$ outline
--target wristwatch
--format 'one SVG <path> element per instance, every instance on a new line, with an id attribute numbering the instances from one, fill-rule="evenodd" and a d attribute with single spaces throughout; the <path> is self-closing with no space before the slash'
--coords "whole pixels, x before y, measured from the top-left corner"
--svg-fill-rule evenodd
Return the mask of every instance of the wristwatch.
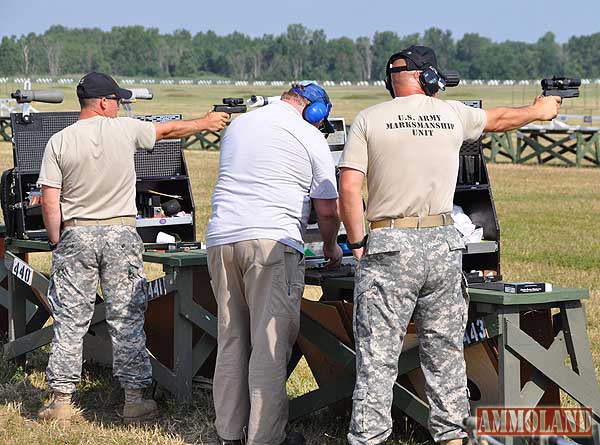
<path id="1" fill-rule="evenodd" d="M 48 245 L 50 249 L 50 251 L 51 251 L 55 250 L 58 244 L 59 243 L 54 243 L 49 240 L 48 241 Z"/>
<path id="2" fill-rule="evenodd" d="M 360 242 L 352 243 L 348 242 L 347 244 L 348 248 L 352 249 L 352 250 L 361 248 L 365 246 L 368 236 L 369 235 L 365 235 L 362 240 L 358 241 Z"/>

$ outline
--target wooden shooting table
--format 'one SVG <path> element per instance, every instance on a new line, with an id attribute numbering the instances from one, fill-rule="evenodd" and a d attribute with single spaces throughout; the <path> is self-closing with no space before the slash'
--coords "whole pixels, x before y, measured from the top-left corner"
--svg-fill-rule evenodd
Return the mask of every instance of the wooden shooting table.
<path id="1" fill-rule="evenodd" d="M 546 394 L 560 388 L 581 405 L 592 409 L 593 419 L 597 424 L 600 420 L 600 394 L 586 328 L 586 319 L 582 301 L 590 296 L 586 289 L 555 288 L 550 292 L 531 294 L 513 294 L 474 288 L 469 289 L 470 303 L 468 324 L 465 333 L 465 353 L 469 377 L 469 351 L 482 343 L 490 345 L 497 359 L 497 384 L 496 405 L 510 407 L 532 407 L 543 401 Z M 328 330 L 326 326 L 319 324 L 303 313 L 301 317 L 301 334 L 346 369 L 347 376 L 297 398 L 290 402 L 290 419 L 294 419 L 351 396 L 353 391 L 355 359 L 354 351 Z M 403 378 L 419 367 L 418 346 L 403 350 L 399 360 L 399 378 L 394 387 L 394 406 L 427 428 L 428 404 L 410 387 L 410 382 Z M 323 277 L 318 274 L 307 275 L 307 282 L 321 285 L 324 292 L 322 300 L 335 301 L 354 289 L 354 277 Z M 542 319 L 552 313 L 549 330 L 542 336 L 523 321 L 531 313 L 541 314 Z M 510 445 L 519 438 L 506 437 L 505 443 Z M 560 398 L 550 397 L 554 404 L 560 404 Z M 566 365 L 566 358 L 570 359 L 571 367 Z"/>
<path id="2" fill-rule="evenodd" d="M 517 146 L 517 163 L 524 163 L 536 157 L 539 164 L 544 164 L 551 160 L 555 159 L 568 166 L 581 166 L 584 160 L 596 166 L 600 165 L 600 146 L 597 128 L 580 128 L 576 130 L 568 129 L 539 129 L 526 127 L 517 131 L 517 138 L 519 142 Z M 575 159 L 569 158 L 564 155 L 573 155 Z M 527 149 L 531 149 L 530 153 L 526 154 Z"/>
<path id="3" fill-rule="evenodd" d="M 545 164 L 551 161 L 557 165 L 574 166 L 578 167 L 587 165 L 592 166 L 600 166 L 600 134 L 598 128 L 591 127 L 546 128 L 538 126 L 527 126 L 513 132 L 497 133 L 489 133 L 484 140 L 484 147 L 489 150 L 489 159 L 494 163 L 500 155 L 514 163 L 521 164 L 535 161 L 539 164 Z"/>
<path id="4" fill-rule="evenodd" d="M 206 362 L 216 346 L 216 317 L 204 307 L 210 307 L 216 313 L 216 305 L 211 291 L 207 292 L 202 286 L 209 285 L 205 252 L 175 253 L 153 253 L 144 253 L 144 261 L 162 263 L 166 275 L 148 283 L 148 308 L 145 327 L 154 379 L 168 390 L 178 399 L 191 397 L 192 379 Z M 46 296 L 49 278 L 29 265 L 27 256 L 31 253 L 50 251 L 45 241 L 5 239 L 3 260 L 0 264 L 0 282 L 7 279 L 7 290 L 0 290 L 0 304 L 7 314 L 5 326 L 0 325 L 0 330 L 8 331 L 8 340 L 3 349 L 3 359 L 24 361 L 27 353 L 50 343 L 53 336 L 53 326 L 44 326 L 53 313 Z M 110 342 L 105 323 L 106 315 L 102 298 L 98 296 L 89 332 L 84 339 L 85 355 L 91 359 L 110 364 L 112 356 Z M 195 294 L 206 296 L 203 306 L 194 302 Z M 164 344 L 170 340 L 173 344 Z M 167 329 L 163 329 L 166 322 Z"/>
<path id="5" fill-rule="evenodd" d="M 163 360 L 153 360 L 153 376 L 158 382 L 169 390 L 176 399 L 181 400 L 190 398 L 192 394 L 192 380 L 204 366 L 207 377 L 211 378 L 214 367 L 211 362 L 216 352 L 217 323 L 216 304 L 210 284 L 206 253 L 199 250 L 184 252 L 147 252 L 142 256 L 145 262 L 162 264 L 165 275 L 163 279 L 164 286 L 159 285 L 152 289 L 152 281 L 149 289 L 149 306 L 146 318 L 146 331 L 148 339 L 148 348 L 160 354 Z"/>
<path id="6" fill-rule="evenodd" d="M 202 150 L 218 150 L 220 145 L 221 133 L 207 130 L 200 132 L 188 137 L 182 138 L 182 149 L 193 149 L 197 142 Z"/>
<path id="7" fill-rule="evenodd" d="M 582 300 L 588 298 L 588 290 L 556 288 L 551 292 L 534 294 L 508 294 L 496 291 L 471 288 L 468 326 L 465 335 L 465 351 L 469 376 L 469 351 L 485 343 L 496 358 L 496 394 L 488 395 L 486 401 L 495 398 L 501 407 L 536 406 L 552 388 L 560 388 L 580 404 L 591 408 L 595 422 L 600 421 L 600 395 L 586 329 L 586 321 Z M 217 321 L 215 300 L 211 290 L 205 251 L 184 252 L 146 252 L 143 257 L 145 262 L 162 264 L 165 276 L 149 283 L 148 292 L 149 305 L 146 326 L 154 378 L 179 400 L 192 397 L 192 379 L 204 368 L 209 376 L 214 368 L 211 362 L 216 350 Z M 352 341 L 335 334 L 327 320 L 316 321 L 305 309 L 305 303 L 324 305 L 351 296 L 354 285 L 353 277 L 308 270 L 306 276 L 307 284 L 320 285 L 324 291 L 320 302 L 303 301 L 299 341 L 308 342 L 343 372 L 333 380 L 319 383 L 318 388 L 290 401 L 290 421 L 322 408 L 350 398 L 354 387 L 355 359 Z M 4 351 L 7 358 L 16 358 L 50 341 L 52 337 L 51 327 L 42 327 L 50 315 L 44 299 L 48 279 L 35 271 L 30 287 L 12 273 L 14 258 L 24 251 L 31 251 L 31 241 L 14 241 L 8 245 L 4 263 L 8 276 L 9 341 Z M 428 406 L 413 379 L 405 379 L 419 369 L 418 344 L 402 351 L 399 361 L 399 378 L 394 387 L 394 405 L 423 426 L 427 425 Z M 544 331 L 551 336 L 543 339 L 524 322 L 524 316 L 531 313 L 546 314 L 552 325 Z M 33 299 L 39 311 L 27 323 L 25 305 L 27 299 Z M 103 305 L 99 300 L 92 324 L 92 329 L 104 320 Z M 297 353 L 289 368 L 290 374 L 300 358 Z M 38 289 L 43 298 L 33 292 L 32 288 Z M 507 438 L 506 444 L 512 443 L 512 438 Z M 565 365 L 568 357 L 572 366 Z"/>
<path id="8" fill-rule="evenodd" d="M 51 326 L 44 327 L 51 315 L 50 305 L 46 297 L 49 279 L 45 276 L 28 265 L 28 258 L 30 253 L 49 251 L 48 243 L 44 242 L 7 239 L 2 238 L 2 254 L 3 260 L 0 264 L 0 275 L 7 280 L 6 298 L 0 301 L 7 312 L 7 324 L 4 328 L 7 332 L 8 341 L 4 346 L 3 355 L 6 360 L 16 359 L 24 360 L 25 354 L 52 341 L 53 331 Z M 92 322 L 97 320 L 96 313 Z"/>

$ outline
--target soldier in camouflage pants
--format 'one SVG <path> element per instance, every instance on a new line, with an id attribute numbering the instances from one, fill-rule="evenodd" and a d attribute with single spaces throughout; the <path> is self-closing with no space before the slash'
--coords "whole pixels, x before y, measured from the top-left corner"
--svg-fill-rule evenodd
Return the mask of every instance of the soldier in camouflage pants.
<path id="1" fill-rule="evenodd" d="M 371 231 L 366 251 L 357 268 L 354 300 L 357 377 L 353 400 L 353 413 L 348 437 L 350 445 L 382 443 L 392 432 L 391 408 L 393 396 L 393 387 L 398 371 L 397 363 L 408 324 L 413 313 L 418 333 L 421 366 L 427 382 L 425 389 L 430 408 L 429 428 L 435 441 L 439 442 L 464 436 L 460 427 L 462 419 L 469 414 L 463 346 L 463 335 L 467 319 L 468 302 L 461 286 L 462 259 L 461 252 L 464 244 L 454 226 L 412 229 L 379 229 Z"/>
<path id="2" fill-rule="evenodd" d="M 386 87 L 393 99 L 364 109 L 354 119 L 340 161 L 340 207 L 349 246 L 360 261 L 356 277 L 354 326 L 356 339 L 357 373 L 352 420 L 348 437 L 350 444 L 380 444 L 390 435 L 392 424 L 390 417 L 394 383 L 398 370 L 397 362 L 411 314 L 418 330 L 420 359 L 426 382 L 425 390 L 430 408 L 429 428 L 434 440 L 444 445 L 459 445 L 465 435 L 461 427 L 461 419 L 469 413 L 462 339 L 466 323 L 468 306 L 466 295 L 461 288 L 461 254 L 464 244 L 452 224 L 451 216 L 462 142 L 479 140 L 484 131 L 506 131 L 538 119 L 554 119 L 559 109 L 560 97 L 539 97 L 532 106 L 519 108 L 476 109 L 457 101 L 438 99 L 438 93 L 444 82 L 430 81 L 441 71 L 433 48 L 413 45 L 390 56 L 386 66 Z M 361 191 L 366 177 L 368 190 L 366 217 L 372 229 L 364 252 L 364 223 Z"/>
<path id="3" fill-rule="evenodd" d="M 142 260 L 143 244 L 136 231 L 136 185 L 135 154 L 137 150 L 152 150 L 158 140 L 186 137 L 204 130 L 219 131 L 225 127 L 229 114 L 211 112 L 201 118 L 188 121 L 149 122 L 127 117 L 118 117 L 120 100 L 132 98 L 132 91 L 120 88 L 113 78 L 103 73 L 89 72 L 79 82 L 76 89 L 81 108 L 78 121 L 52 135 L 45 148 L 37 184 L 42 188 L 42 214 L 50 249 L 55 249 L 48 293 L 54 319 L 54 337 L 47 375 L 54 399 L 38 413 L 38 419 L 68 421 L 78 412 L 70 399 L 81 374 L 82 340 L 88 329 L 93 315 L 98 281 L 101 285 L 109 333 L 112 340 L 114 373 L 124 388 L 123 420 L 127 423 L 145 420 L 159 413 L 155 400 L 143 398 L 143 388 L 151 383 L 151 367 L 145 347 L 144 314 L 146 308 L 145 279 Z"/>
<path id="4" fill-rule="evenodd" d="M 75 226 L 64 230 L 57 248 L 54 252 L 48 294 L 54 317 L 54 336 L 47 374 L 48 385 L 55 391 L 67 394 L 73 393 L 81 375 L 83 338 L 88 330 L 94 310 L 99 280 L 106 310 L 106 319 L 113 349 L 113 372 L 124 388 L 137 389 L 147 387 L 151 382 L 151 366 L 145 346 L 144 315 L 147 306 L 145 286 L 146 281 L 142 259 L 143 245 L 135 228 L 127 225 Z"/>

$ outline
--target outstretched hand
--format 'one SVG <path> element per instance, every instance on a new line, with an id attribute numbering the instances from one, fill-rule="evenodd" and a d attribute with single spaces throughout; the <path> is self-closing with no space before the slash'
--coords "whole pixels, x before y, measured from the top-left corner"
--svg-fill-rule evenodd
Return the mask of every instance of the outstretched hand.
<path id="1" fill-rule="evenodd" d="M 537 96 L 534 102 L 534 105 L 537 109 L 539 113 L 539 120 L 550 120 L 554 119 L 557 115 L 559 111 L 562 100 L 559 96 Z"/>
<path id="2" fill-rule="evenodd" d="M 219 131 L 223 130 L 229 121 L 230 115 L 224 112 L 216 112 L 209 110 L 203 118 L 205 125 L 205 129 L 211 131 Z"/>

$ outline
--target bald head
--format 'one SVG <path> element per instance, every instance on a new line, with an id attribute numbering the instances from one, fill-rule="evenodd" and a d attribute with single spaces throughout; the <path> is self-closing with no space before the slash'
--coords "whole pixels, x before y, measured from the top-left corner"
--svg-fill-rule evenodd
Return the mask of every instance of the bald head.
<path id="1" fill-rule="evenodd" d="M 400 71 L 402 72 L 391 73 L 391 83 L 396 97 L 400 97 L 415 94 L 425 94 L 424 90 L 423 90 L 419 81 L 419 76 L 422 71 Z M 400 58 L 393 61 L 392 64 L 392 68 L 406 66 L 408 65 L 405 60 Z"/>

